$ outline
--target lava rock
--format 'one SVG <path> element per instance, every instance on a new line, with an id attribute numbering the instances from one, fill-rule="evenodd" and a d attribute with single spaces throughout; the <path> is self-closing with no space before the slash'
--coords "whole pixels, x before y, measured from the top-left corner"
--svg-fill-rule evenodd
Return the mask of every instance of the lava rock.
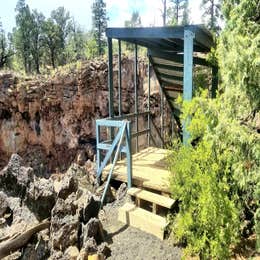
<path id="1" fill-rule="evenodd" d="M 104 201 L 104 203 L 110 203 L 114 201 L 115 199 L 115 197 L 113 193 L 112 188 L 109 183 L 106 195 Z M 101 198 L 103 194 L 106 184 L 106 182 L 105 182 L 99 187 L 98 187 L 95 193 L 97 196 Z"/>
<path id="2" fill-rule="evenodd" d="M 116 193 L 116 200 L 122 200 L 125 196 L 127 192 L 127 187 L 126 183 L 122 183 L 118 189 Z"/>
<path id="3" fill-rule="evenodd" d="M 87 224 L 82 226 L 83 247 L 84 246 L 90 237 L 94 238 L 97 243 L 101 243 L 103 240 L 103 230 L 102 225 L 99 219 L 95 218 L 91 218 Z"/>
<path id="4" fill-rule="evenodd" d="M 22 198 L 25 196 L 29 183 L 33 181 L 33 169 L 29 167 L 26 167 L 22 166 L 23 161 L 21 157 L 17 154 L 13 154 L 11 157 L 9 162 L 7 166 L 1 171 L 0 172 L 0 187 L 1 187 L 8 192 L 8 194 L 21 197 Z"/>
<path id="5" fill-rule="evenodd" d="M 67 248 L 64 254 L 64 257 L 67 259 L 73 260 L 77 260 L 78 254 L 79 256 L 79 251 L 77 247 L 75 246 L 71 246 Z"/>
<path id="6" fill-rule="evenodd" d="M 100 200 L 95 196 L 94 196 L 90 193 L 88 193 L 87 196 L 86 200 L 83 201 L 80 206 L 79 213 L 80 221 L 84 223 L 85 224 L 92 218 L 94 218 L 98 216 L 100 205 Z M 82 202 L 82 199 L 81 200 Z"/>
<path id="7" fill-rule="evenodd" d="M 9 205 L 7 199 L 7 195 L 5 193 L 1 192 L 0 193 L 0 218 L 3 217 L 8 208 Z"/>
<path id="8" fill-rule="evenodd" d="M 22 253 L 21 260 L 36 260 L 34 259 L 40 260 L 44 260 L 48 258 L 50 254 L 50 251 L 48 245 L 48 241 L 42 239 L 42 237 L 38 238 L 40 239 L 35 239 L 34 243 L 30 243 L 24 248 Z"/>
<path id="9" fill-rule="evenodd" d="M 93 237 L 89 238 L 86 239 L 84 245 L 83 243 L 83 247 L 86 253 L 87 252 L 89 254 L 91 254 L 96 253 L 98 249 L 96 241 Z"/>
<path id="10" fill-rule="evenodd" d="M 105 257 L 106 258 L 111 256 L 111 250 L 108 245 L 108 243 L 105 242 L 101 243 L 98 247 L 98 254 L 103 254 Z"/>
<path id="11" fill-rule="evenodd" d="M 72 193 L 77 191 L 78 189 L 78 181 L 75 176 L 74 176 L 72 171 L 69 170 L 68 173 L 66 173 L 63 179 L 62 179 L 60 188 L 58 192 L 58 197 L 64 199 L 65 199 Z"/>
<path id="12" fill-rule="evenodd" d="M 50 179 L 39 178 L 34 181 L 34 182 L 30 183 L 30 187 L 26 196 L 26 200 L 25 201 L 30 209 L 34 212 L 38 219 L 41 220 L 50 217 L 52 208 L 54 207 L 56 199 L 56 197 L 52 180 Z"/>
<path id="13" fill-rule="evenodd" d="M 56 203 L 52 211 L 51 224 L 51 245 L 54 250 L 59 250 L 63 251 L 70 246 L 73 246 L 77 244 L 78 238 L 79 222 L 79 218 L 77 212 L 77 205 L 73 204 L 76 198 L 76 193 L 72 193 L 66 200 L 59 198 Z"/>

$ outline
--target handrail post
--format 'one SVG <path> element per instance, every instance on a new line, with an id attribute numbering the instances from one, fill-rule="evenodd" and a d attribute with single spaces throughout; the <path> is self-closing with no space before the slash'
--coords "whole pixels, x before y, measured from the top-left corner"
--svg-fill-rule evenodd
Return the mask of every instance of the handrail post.
<path id="1" fill-rule="evenodd" d="M 150 114 L 150 100 L 151 84 L 151 80 L 150 76 L 151 78 L 150 63 L 150 59 L 148 59 L 148 107 L 147 105 L 148 109 L 148 127 L 149 131 L 148 136 L 148 148 L 150 145 L 151 132 L 151 128 L 150 119 L 151 121 Z"/>
<path id="2" fill-rule="evenodd" d="M 107 182 L 105 186 L 104 192 L 103 192 L 101 200 L 100 209 L 103 205 L 104 201 L 108 188 L 110 181 L 112 177 L 112 175 L 116 162 L 118 158 L 121 147 L 122 142 L 123 140 L 124 134 L 126 130 L 126 122 L 125 122 L 120 130 L 120 139 L 118 143 L 118 144 L 113 161 L 108 177 Z"/>
<path id="3" fill-rule="evenodd" d="M 96 124 L 96 141 L 97 153 L 96 162 L 97 172 L 99 171 L 101 159 L 101 152 L 99 148 L 98 147 L 100 140 L 100 128 L 98 124 Z M 98 178 L 98 182 L 100 182 L 100 178 Z"/>
<path id="4" fill-rule="evenodd" d="M 131 125 L 130 121 L 127 122 L 126 131 L 126 147 L 127 153 L 126 151 L 127 163 L 127 172 L 128 188 L 131 188 L 132 186 L 132 160 L 131 143 Z"/>
<path id="5" fill-rule="evenodd" d="M 134 55 L 135 53 L 134 62 L 134 82 L 135 100 L 135 108 L 136 118 L 135 116 L 136 124 L 136 132 L 137 134 L 139 129 L 138 124 L 138 63 L 138 53 L 137 44 L 135 44 Z M 138 136 L 136 138 L 136 148 L 135 152 L 138 152 L 139 149 Z"/>

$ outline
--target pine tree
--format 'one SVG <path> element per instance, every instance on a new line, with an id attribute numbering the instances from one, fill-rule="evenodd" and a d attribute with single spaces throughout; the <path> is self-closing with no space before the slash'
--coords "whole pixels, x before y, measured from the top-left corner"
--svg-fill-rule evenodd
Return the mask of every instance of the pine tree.
<path id="1" fill-rule="evenodd" d="M 106 46 L 106 42 L 104 38 L 105 28 L 106 30 L 107 24 L 107 20 L 108 20 L 106 12 L 106 5 L 103 0 L 95 0 L 92 6 L 92 11 L 93 15 L 92 18 L 93 34 L 96 42 L 98 46 L 98 51 L 99 55 L 105 54 L 104 53 L 104 47 Z"/>
<path id="2" fill-rule="evenodd" d="M 141 18 L 138 11 L 133 11 L 132 15 L 130 20 L 126 20 L 125 23 L 125 27 L 141 27 Z"/>
<path id="3" fill-rule="evenodd" d="M 187 1 L 184 3 L 183 12 L 181 24 L 184 25 L 188 25 L 190 22 L 189 18 L 189 14 L 188 1 Z"/>
<path id="4" fill-rule="evenodd" d="M 17 12 L 16 19 L 16 27 L 14 30 L 14 40 L 15 48 L 17 52 L 17 56 L 21 59 L 26 73 L 31 72 L 32 68 L 31 44 L 31 40 L 32 20 L 31 14 L 29 6 L 25 4 L 25 0 L 19 0 L 16 6 L 16 7 L 15 11 Z"/>
<path id="5" fill-rule="evenodd" d="M 221 3 L 223 1 L 219 0 L 203 0 L 201 6 L 204 10 L 203 18 L 205 18 L 207 25 L 208 28 L 212 31 L 216 33 L 220 30 L 220 26 L 218 24 L 218 19 L 222 16 L 220 15 Z"/>
<path id="6" fill-rule="evenodd" d="M 167 0 L 162 0 L 163 7 L 162 11 L 163 25 L 164 26 L 166 26 L 167 10 Z"/>
<path id="7" fill-rule="evenodd" d="M 188 0 L 171 0 L 171 5 L 168 9 L 167 11 L 168 13 L 168 23 L 169 25 L 173 25 L 184 24 L 184 23 L 188 24 Z"/>
<path id="8" fill-rule="evenodd" d="M 2 25 L 2 23 L 0 20 L 0 69 L 9 64 L 9 62 L 10 58 L 13 54 L 10 48 L 10 46 L 8 46 L 8 43 L 5 32 Z"/>
<path id="9" fill-rule="evenodd" d="M 35 69 L 37 73 L 40 73 L 40 60 L 42 55 L 43 39 L 43 25 L 45 17 L 44 17 L 42 13 L 40 13 L 36 10 L 33 10 L 31 16 L 32 21 L 31 40 L 31 53 L 33 58 Z"/>

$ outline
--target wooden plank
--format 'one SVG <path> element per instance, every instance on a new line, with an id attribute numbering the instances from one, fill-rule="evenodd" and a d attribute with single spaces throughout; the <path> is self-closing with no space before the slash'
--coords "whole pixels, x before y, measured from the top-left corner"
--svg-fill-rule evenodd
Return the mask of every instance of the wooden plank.
<path id="1" fill-rule="evenodd" d="M 118 220 L 124 223 L 133 227 L 141 229 L 141 230 L 146 232 L 152 234 L 161 239 L 164 239 L 164 231 L 167 225 L 167 223 L 166 219 L 162 217 L 143 209 L 139 208 L 134 205 L 130 203 L 126 203 L 124 206 L 119 209 L 118 214 Z"/>
<path id="2" fill-rule="evenodd" d="M 165 160 L 165 157 L 167 153 L 167 150 L 153 147 L 149 147 L 132 156 L 132 185 L 139 187 L 142 187 L 160 191 L 161 192 L 170 193 L 169 184 L 170 173 L 167 168 L 167 164 Z M 124 182 L 128 182 L 127 181 L 126 159 L 117 162 L 112 177 L 113 179 Z M 105 179 L 109 172 L 111 165 L 107 165 L 103 171 L 102 178 Z"/>
<path id="3" fill-rule="evenodd" d="M 143 190 L 139 188 L 133 188 L 135 187 L 128 189 L 127 193 L 132 196 L 134 196 L 140 199 L 151 202 L 157 205 L 170 209 L 172 208 L 175 202 L 176 201 L 170 198 L 145 190 Z"/>

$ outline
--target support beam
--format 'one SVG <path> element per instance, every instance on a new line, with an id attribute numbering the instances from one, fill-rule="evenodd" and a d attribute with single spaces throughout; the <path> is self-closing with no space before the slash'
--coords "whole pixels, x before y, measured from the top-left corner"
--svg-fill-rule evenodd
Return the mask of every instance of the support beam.
<path id="1" fill-rule="evenodd" d="M 121 94 L 122 86 L 122 82 L 121 65 L 121 40 L 118 40 L 118 112 L 120 117 L 122 114 L 122 92 Z"/>
<path id="2" fill-rule="evenodd" d="M 184 32 L 184 77 L 183 96 L 183 100 L 185 101 L 189 101 L 192 99 L 193 89 L 193 42 L 194 36 L 195 36 L 193 32 L 186 30 Z M 183 142 L 184 144 L 188 144 L 188 140 L 190 136 L 186 128 L 189 123 L 189 120 L 186 120 L 183 127 Z"/>
<path id="3" fill-rule="evenodd" d="M 109 116 L 111 119 L 114 115 L 113 97 L 114 96 L 113 91 L 113 53 L 112 38 L 108 38 L 108 79 L 109 97 Z"/>
<path id="4" fill-rule="evenodd" d="M 163 140 L 164 140 L 163 134 L 163 130 L 164 126 L 163 127 L 164 121 L 163 123 L 164 119 L 164 106 L 163 99 L 164 101 L 163 90 L 161 86 L 160 88 L 160 119 L 161 129 L 160 133 Z M 161 147 L 163 148 L 163 142 Z"/>
<path id="5" fill-rule="evenodd" d="M 138 66 L 137 61 L 138 63 L 138 57 L 137 44 L 135 44 L 135 54 L 134 71 L 134 81 L 135 97 L 135 103 L 136 125 L 136 132 L 137 134 L 139 130 L 138 123 L 138 76 L 137 74 L 138 70 Z M 136 138 L 136 151 L 137 153 L 139 149 L 138 146 L 139 146 L 138 139 L 138 135 Z"/>
<path id="6" fill-rule="evenodd" d="M 212 80 L 211 95 L 212 98 L 216 98 L 216 96 L 218 85 L 218 67 L 214 66 L 212 68 Z"/>
<path id="7" fill-rule="evenodd" d="M 147 128 L 149 129 L 148 138 L 148 148 L 150 145 L 150 139 L 151 135 L 150 120 L 151 120 L 150 115 L 150 100 L 151 84 L 151 73 L 150 64 L 150 60 L 148 60 L 148 106 L 147 104 L 148 110 L 148 123 Z"/>
<path id="8" fill-rule="evenodd" d="M 132 186 L 132 159 L 131 142 L 131 125 L 130 120 L 127 124 L 126 133 L 126 146 L 127 154 L 126 152 L 127 162 L 127 180 L 128 188 L 131 188 Z"/>
<path id="9" fill-rule="evenodd" d="M 154 38 L 158 39 L 158 37 L 161 38 L 183 38 L 183 28 L 179 26 L 177 27 L 150 27 L 130 28 L 107 28 L 106 31 L 106 35 L 107 37 L 116 38 L 134 39 L 135 38 Z"/>

